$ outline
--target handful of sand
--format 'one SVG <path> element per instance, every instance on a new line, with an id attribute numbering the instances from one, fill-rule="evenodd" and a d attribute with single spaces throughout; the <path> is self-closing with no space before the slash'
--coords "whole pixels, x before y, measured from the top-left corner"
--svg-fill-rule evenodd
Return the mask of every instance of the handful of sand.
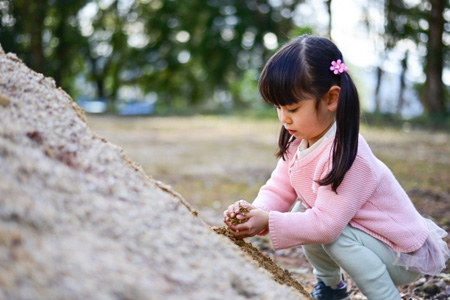
<path id="1" fill-rule="evenodd" d="M 246 213 L 250 212 L 250 209 L 247 208 L 240 205 L 239 206 L 239 213 L 237 214 L 232 218 L 229 219 L 232 221 L 230 221 L 232 225 L 235 225 L 245 223 L 248 219 L 249 218 L 239 219 L 236 217 L 239 215 L 245 216 L 246 214 Z"/>

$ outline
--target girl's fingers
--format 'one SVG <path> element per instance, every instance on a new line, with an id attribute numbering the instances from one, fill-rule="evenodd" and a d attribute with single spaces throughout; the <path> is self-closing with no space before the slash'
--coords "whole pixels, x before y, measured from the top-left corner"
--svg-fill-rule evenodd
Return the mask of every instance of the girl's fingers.
<path id="1" fill-rule="evenodd" d="M 242 220 L 248 218 L 247 215 L 237 214 L 235 218 L 239 220 Z"/>
<path id="2" fill-rule="evenodd" d="M 240 200 L 234 203 L 234 210 L 235 214 L 239 213 L 241 208 L 242 207 L 246 208 L 250 210 L 253 208 L 254 208 L 251 204 L 244 200 Z"/>
<path id="3" fill-rule="evenodd" d="M 247 236 L 246 232 L 247 234 L 248 229 L 244 227 L 230 225 L 229 228 L 230 233 L 234 235 L 235 237 L 242 238 Z"/>
<path id="4" fill-rule="evenodd" d="M 233 206 L 233 212 L 236 214 L 238 214 L 240 210 L 240 203 L 241 203 L 239 200 L 237 203 L 236 201 L 234 205 Z"/>
<path id="5" fill-rule="evenodd" d="M 227 217 L 233 218 L 235 216 L 236 212 L 235 207 L 236 207 L 236 203 L 229 205 L 227 210 L 224 211 L 224 216 L 229 216 Z M 236 211 L 239 212 L 239 211 L 240 210 Z"/>
<path id="6" fill-rule="evenodd" d="M 243 214 L 241 213 L 241 209 L 242 207 L 247 208 L 250 212 L 254 207 L 252 205 L 244 200 L 240 200 L 228 206 L 228 209 L 223 212 L 223 217 L 224 223 L 229 226 L 233 225 L 231 223 L 231 219 L 236 219 L 241 220 L 248 219 L 248 213 Z"/>
<path id="7" fill-rule="evenodd" d="M 224 218 L 228 218 L 232 216 L 231 215 L 230 210 L 225 210 L 223 213 Z"/>

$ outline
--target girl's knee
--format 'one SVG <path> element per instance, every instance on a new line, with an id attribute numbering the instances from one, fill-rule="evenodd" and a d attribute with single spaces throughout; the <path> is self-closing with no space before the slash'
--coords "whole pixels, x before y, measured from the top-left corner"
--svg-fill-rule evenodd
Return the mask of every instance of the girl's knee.
<path id="1" fill-rule="evenodd" d="M 346 252 L 346 248 L 348 252 L 348 249 L 353 245 L 357 244 L 361 244 L 361 242 L 358 237 L 359 236 L 355 235 L 351 228 L 347 226 L 338 238 L 334 241 L 328 244 L 323 244 L 322 246 L 324 250 L 328 253 L 333 256 L 333 254 L 339 254 L 343 252 L 343 251 Z"/>

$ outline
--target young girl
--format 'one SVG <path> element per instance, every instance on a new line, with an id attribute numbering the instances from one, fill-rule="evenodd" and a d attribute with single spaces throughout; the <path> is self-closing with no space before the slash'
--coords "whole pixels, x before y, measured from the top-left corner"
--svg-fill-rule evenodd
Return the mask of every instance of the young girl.
<path id="1" fill-rule="evenodd" d="M 431 221 L 421 216 L 389 169 L 374 156 L 365 140 L 359 133 L 359 120 L 360 112 L 358 94 L 337 47 L 328 39 L 303 35 L 293 40 L 280 49 L 266 64 L 260 78 L 260 91 L 265 101 L 275 105 L 282 127 L 279 139 L 278 163 L 269 180 L 260 190 L 253 204 L 241 200 L 229 206 L 224 213 L 224 221 L 233 235 L 240 238 L 269 233 L 275 250 L 301 245 L 318 281 L 310 296 L 316 299 L 348 299 L 345 283 L 342 278 L 341 268 L 350 276 L 369 300 L 401 299 L 397 286 L 410 283 L 418 278 L 421 273 L 434 275 L 445 268 L 445 262 L 450 256 L 450 251 L 442 238 L 448 234 Z M 235 225 L 231 224 L 231 218 L 248 219 L 244 223 Z M 238 212 L 241 205 L 251 211 L 243 215 Z M 291 210 L 297 200 L 302 203 Z"/>

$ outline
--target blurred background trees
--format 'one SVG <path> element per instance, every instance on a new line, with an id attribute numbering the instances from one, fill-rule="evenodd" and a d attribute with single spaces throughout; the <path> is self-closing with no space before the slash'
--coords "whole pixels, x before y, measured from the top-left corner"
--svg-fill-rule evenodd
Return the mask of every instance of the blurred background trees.
<path id="1" fill-rule="evenodd" d="M 74 98 L 83 97 L 108 99 L 112 103 L 134 99 L 142 101 L 156 101 L 158 112 L 163 113 L 193 111 L 214 111 L 242 109 L 263 104 L 257 100 L 257 76 L 265 61 L 280 45 L 292 37 L 304 33 L 309 33 L 333 37 L 334 23 L 333 5 L 337 0 L 322 1 L 323 10 L 328 17 L 328 23 L 320 25 L 316 21 L 305 25 L 305 20 L 315 19 L 317 4 L 312 6 L 313 1 L 277 0 L 193 0 L 189 1 L 159 0 L 0 0 L 0 42 L 5 51 L 15 53 L 28 65 L 37 71 L 54 78 L 57 84 L 70 93 Z M 398 75 L 400 85 L 396 107 L 391 113 L 399 113 L 405 101 L 405 76 L 409 63 L 408 53 L 414 48 L 418 54 L 423 76 L 415 85 L 417 98 L 421 101 L 426 114 L 434 116 L 448 116 L 450 99 L 443 77 L 449 72 L 450 8 L 448 1 L 438 0 L 417 1 L 375 0 L 357 1 L 365 13 L 365 19 L 360 19 L 378 45 L 375 50 L 380 59 L 375 71 L 375 112 L 380 110 L 380 87 L 386 71 L 383 65 L 392 51 L 405 53 L 398 60 L 403 69 Z M 373 21 L 374 10 L 383 20 Z M 347 18 L 357 18 L 351 14 Z"/>
<path id="2" fill-rule="evenodd" d="M 444 66 L 448 69 L 449 65 L 450 23 L 450 5 L 448 1 L 439 0 L 421 1 L 416 2 L 410 1 L 384 0 L 384 12 L 385 24 L 384 29 L 380 33 L 380 37 L 383 42 L 383 50 L 380 54 L 384 57 L 400 44 L 411 43 L 415 45 L 421 54 L 421 60 L 425 77 L 424 83 L 418 86 L 419 92 L 419 97 L 427 113 L 433 116 L 444 116 L 448 114 L 449 108 L 448 91 L 445 91 L 443 80 L 443 76 Z M 404 75 L 407 67 L 408 53 L 408 48 L 404 48 L 404 55 L 402 59 L 402 69 L 400 79 L 401 80 L 398 98 L 397 112 L 399 112 L 405 100 L 403 94 L 405 86 L 404 79 Z M 382 68 L 378 68 L 378 85 L 383 72 Z M 378 102 L 375 110 L 379 109 Z"/>

